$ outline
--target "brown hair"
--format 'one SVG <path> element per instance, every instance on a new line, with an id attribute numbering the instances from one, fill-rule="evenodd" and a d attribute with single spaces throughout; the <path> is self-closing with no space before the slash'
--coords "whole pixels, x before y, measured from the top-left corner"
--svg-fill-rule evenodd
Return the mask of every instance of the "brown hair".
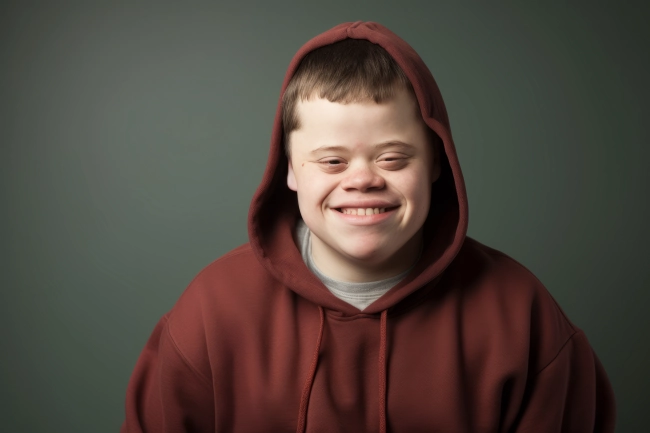
<path id="1" fill-rule="evenodd" d="M 420 111 L 411 83 L 394 59 L 380 46 L 369 41 L 350 38 L 318 48 L 308 53 L 302 60 L 287 86 L 282 98 L 282 112 L 283 138 L 286 156 L 290 158 L 289 134 L 300 127 L 296 109 L 298 98 L 302 101 L 308 100 L 315 95 L 333 102 L 347 103 L 373 100 L 376 104 L 389 100 L 400 87 L 406 89 L 413 95 L 418 115 Z"/>

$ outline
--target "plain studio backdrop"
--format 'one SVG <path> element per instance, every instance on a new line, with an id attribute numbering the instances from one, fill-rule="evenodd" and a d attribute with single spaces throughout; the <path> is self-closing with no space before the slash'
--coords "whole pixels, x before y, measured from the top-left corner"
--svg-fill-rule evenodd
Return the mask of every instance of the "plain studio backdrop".
<path id="1" fill-rule="evenodd" d="M 249 202 L 262 176 L 281 84 L 290 59 L 305 41 L 343 21 L 376 21 L 390 28 L 414 47 L 431 70 L 444 96 L 467 188 L 470 214 L 468 235 L 515 258 L 536 274 L 576 325 L 583 328 L 612 381 L 618 404 L 618 432 L 638 432 L 647 427 L 650 398 L 648 229 L 649 143 L 648 4 L 585 2 L 580 6 L 533 2 L 497 6 L 491 2 L 405 1 L 385 5 L 369 2 L 332 1 L 315 3 L 258 2 L 2 2 L 0 9 L 0 122 L 1 200 L 0 429 L 6 432 L 116 432 L 123 419 L 126 386 L 137 358 L 157 320 L 170 309 L 192 278 L 213 260 L 247 240 L 246 223 Z"/>

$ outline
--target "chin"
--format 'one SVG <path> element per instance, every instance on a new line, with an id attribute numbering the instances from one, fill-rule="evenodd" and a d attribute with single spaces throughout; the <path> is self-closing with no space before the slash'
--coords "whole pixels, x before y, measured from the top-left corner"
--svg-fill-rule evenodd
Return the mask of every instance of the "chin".
<path id="1" fill-rule="evenodd" d="M 395 252 L 386 250 L 385 246 L 381 245 L 369 245 L 359 245 L 344 247 L 342 249 L 345 254 L 350 257 L 357 260 L 362 261 L 367 264 L 379 264 L 390 258 Z"/>

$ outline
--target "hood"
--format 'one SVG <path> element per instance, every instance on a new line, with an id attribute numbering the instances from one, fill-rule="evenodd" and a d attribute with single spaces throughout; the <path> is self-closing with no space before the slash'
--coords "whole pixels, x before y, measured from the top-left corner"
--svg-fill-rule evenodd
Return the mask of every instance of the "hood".
<path id="1" fill-rule="evenodd" d="M 302 297 L 325 309 L 337 311 L 345 315 L 359 314 L 359 310 L 334 296 L 306 266 L 292 236 L 294 225 L 300 216 L 296 192 L 289 189 L 286 183 L 288 164 L 284 151 L 281 107 L 282 95 L 304 56 L 312 50 L 347 38 L 364 39 L 381 46 L 392 56 L 411 82 L 425 123 L 443 140 L 444 150 L 441 154 L 441 175 L 432 187 L 430 210 L 424 226 L 424 247 L 419 261 L 407 277 L 363 311 L 364 315 L 378 313 L 395 306 L 405 298 L 427 284 L 435 282 L 459 251 L 465 239 L 468 223 L 468 208 L 464 182 L 451 133 L 447 112 L 439 89 L 430 71 L 413 48 L 386 27 L 374 22 L 355 21 L 340 24 L 311 39 L 300 48 L 291 61 L 284 78 L 277 107 L 272 133 L 268 161 L 261 181 L 251 202 L 248 217 L 249 242 L 254 253 L 263 266 L 279 281 Z"/>

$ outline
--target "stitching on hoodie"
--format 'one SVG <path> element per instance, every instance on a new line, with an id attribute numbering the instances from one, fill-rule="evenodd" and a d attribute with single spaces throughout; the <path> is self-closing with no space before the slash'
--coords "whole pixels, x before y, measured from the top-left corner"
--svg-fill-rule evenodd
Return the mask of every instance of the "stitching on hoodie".
<path id="1" fill-rule="evenodd" d="M 523 270 L 534 279 L 540 287 L 544 288 L 543 295 L 549 299 L 555 306 L 558 312 L 564 321 L 564 324 L 573 331 L 562 345 L 556 354 L 545 366 L 535 373 L 535 376 L 539 374 L 555 360 L 566 346 L 573 338 L 576 334 L 584 332 L 573 325 L 556 300 L 537 276 L 524 265 L 503 252 L 481 244 L 478 241 L 472 240 L 480 246 L 482 245 L 487 248 L 484 251 L 490 256 L 504 259 L 514 264 Z"/>
<path id="2" fill-rule="evenodd" d="M 571 322 L 558 303 L 546 287 L 537 276 L 524 265 L 506 254 L 500 251 L 491 248 L 479 243 L 475 241 L 478 244 L 488 249 L 484 252 L 493 257 L 498 257 L 503 258 L 524 270 L 525 272 L 535 280 L 540 287 L 544 288 L 545 295 L 554 303 L 560 314 L 564 320 L 566 325 L 573 330 L 572 336 L 578 330 Z"/>
<path id="3" fill-rule="evenodd" d="M 200 378 L 206 387 L 210 390 L 212 390 L 212 381 L 205 376 L 196 368 L 182 351 L 175 340 L 171 332 L 171 319 L 174 309 L 170 310 L 164 316 L 166 321 L 165 325 L 166 331 L 177 353 L 189 369 Z M 204 267 L 190 282 L 187 287 L 193 286 L 198 279 L 214 265 L 223 260 L 232 257 L 251 252 L 252 250 L 250 243 L 245 243 L 225 254 Z M 185 290 L 181 296 L 181 297 L 185 295 Z"/>
<path id="4" fill-rule="evenodd" d="M 165 314 L 166 322 L 165 327 L 168 335 L 177 353 L 189 369 L 202 380 L 202 383 L 210 390 L 212 390 L 212 381 L 200 372 L 191 362 L 179 347 L 172 334 L 170 329 L 174 308 Z M 187 288 L 194 286 L 197 282 L 211 267 L 224 260 L 233 257 L 252 252 L 252 249 L 249 243 L 245 243 L 208 264 L 199 272 L 194 277 L 187 286 Z M 186 295 L 187 289 L 181 296 L 182 297 Z"/>
<path id="5" fill-rule="evenodd" d="M 202 380 L 202 382 L 208 390 L 212 391 L 212 382 L 197 369 L 182 352 L 171 333 L 170 326 L 170 322 L 168 319 L 165 328 L 167 333 L 177 353 L 189 369 Z"/>
<path id="6" fill-rule="evenodd" d="M 571 335 L 560 348 L 558 352 L 545 366 L 535 373 L 535 377 L 541 373 L 555 361 L 563 351 L 565 347 L 567 347 L 568 343 L 572 341 L 574 336 L 578 335 L 579 334 L 583 332 L 581 331 L 575 331 L 575 332 L 571 334 Z"/>

